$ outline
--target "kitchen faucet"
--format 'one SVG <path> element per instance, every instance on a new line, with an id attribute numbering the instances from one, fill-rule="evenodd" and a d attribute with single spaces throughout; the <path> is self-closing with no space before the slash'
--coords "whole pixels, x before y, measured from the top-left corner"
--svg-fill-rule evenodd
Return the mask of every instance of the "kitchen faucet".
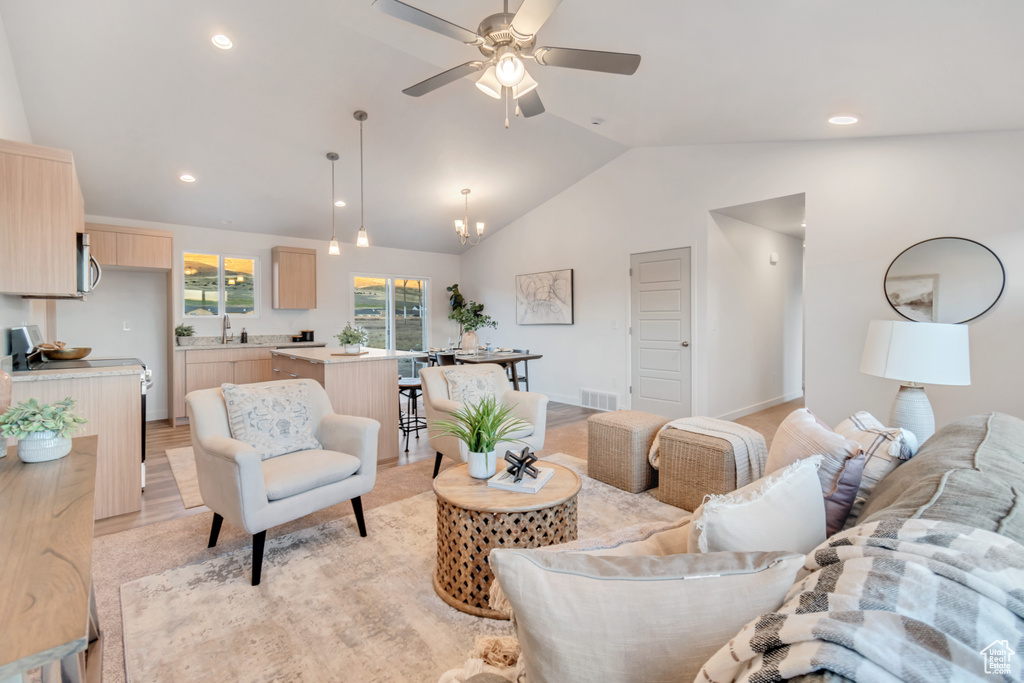
<path id="1" fill-rule="evenodd" d="M 231 329 L 231 325 L 230 321 L 229 316 L 225 313 L 223 317 L 222 334 L 222 344 L 226 344 L 228 341 L 233 339 L 233 335 L 229 336 L 227 331 Z"/>

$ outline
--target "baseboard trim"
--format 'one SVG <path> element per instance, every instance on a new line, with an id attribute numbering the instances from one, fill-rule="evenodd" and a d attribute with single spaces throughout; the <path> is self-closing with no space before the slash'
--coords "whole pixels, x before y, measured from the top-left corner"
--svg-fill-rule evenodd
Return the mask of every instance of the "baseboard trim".
<path id="1" fill-rule="evenodd" d="M 728 413 L 718 416 L 717 419 L 728 420 L 733 420 L 742 417 L 797 399 L 804 395 L 804 392 L 801 390 L 756 404 Z"/>

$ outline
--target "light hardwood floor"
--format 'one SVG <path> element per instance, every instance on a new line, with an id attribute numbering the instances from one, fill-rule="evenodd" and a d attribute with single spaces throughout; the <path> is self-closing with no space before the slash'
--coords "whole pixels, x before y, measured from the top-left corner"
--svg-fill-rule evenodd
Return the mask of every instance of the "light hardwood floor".
<path id="1" fill-rule="evenodd" d="M 146 486 L 142 498 L 142 507 L 140 511 L 96 521 L 94 535 L 99 536 L 209 511 L 205 506 L 188 509 L 184 508 L 165 453 L 169 449 L 191 446 L 190 432 L 187 424 L 171 429 L 164 420 L 147 422 L 146 462 L 147 466 Z M 421 430 L 419 440 L 413 434 L 409 441 L 409 454 L 404 453 L 404 436 L 400 443 L 400 453 L 398 458 L 378 463 L 378 471 L 434 458 L 435 452 L 430 448 L 425 429 Z M 550 403 L 548 413 L 548 431 L 561 427 L 582 426 L 590 415 L 599 411 L 560 403 Z M 421 403 L 419 415 L 424 415 Z"/>

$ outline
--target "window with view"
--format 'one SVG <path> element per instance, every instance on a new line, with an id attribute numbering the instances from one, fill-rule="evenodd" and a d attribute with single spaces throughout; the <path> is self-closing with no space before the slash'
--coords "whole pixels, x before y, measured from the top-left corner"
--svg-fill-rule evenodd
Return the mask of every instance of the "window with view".
<path id="1" fill-rule="evenodd" d="M 394 276 L 355 276 L 354 281 L 354 300 L 355 324 L 365 329 L 368 334 L 367 347 L 408 351 L 425 351 L 429 323 L 427 307 L 427 280 L 422 278 L 411 278 Z M 412 377 L 417 373 L 412 360 L 399 360 L 399 371 L 402 376 Z"/>
<path id="2" fill-rule="evenodd" d="M 183 267 L 183 295 L 185 316 L 216 316 L 224 314 L 243 316 L 257 316 L 259 312 L 257 272 L 257 261 L 256 257 L 236 257 L 185 252 Z"/>

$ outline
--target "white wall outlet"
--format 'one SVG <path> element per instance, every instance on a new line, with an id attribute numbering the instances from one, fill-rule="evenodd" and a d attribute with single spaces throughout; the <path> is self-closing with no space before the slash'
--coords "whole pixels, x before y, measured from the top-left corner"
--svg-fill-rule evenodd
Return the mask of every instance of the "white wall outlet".
<path id="1" fill-rule="evenodd" d="M 611 321 L 611 329 L 616 330 L 619 328 L 619 322 L 616 318 Z"/>
<path id="2" fill-rule="evenodd" d="M 122 327 L 123 331 L 130 331 L 131 329 L 129 322 L 130 321 L 123 321 L 123 323 Z"/>
<path id="3" fill-rule="evenodd" d="M 779 254 L 776 252 L 770 252 L 769 257 L 769 261 L 770 265 L 777 265 L 779 260 Z"/>

